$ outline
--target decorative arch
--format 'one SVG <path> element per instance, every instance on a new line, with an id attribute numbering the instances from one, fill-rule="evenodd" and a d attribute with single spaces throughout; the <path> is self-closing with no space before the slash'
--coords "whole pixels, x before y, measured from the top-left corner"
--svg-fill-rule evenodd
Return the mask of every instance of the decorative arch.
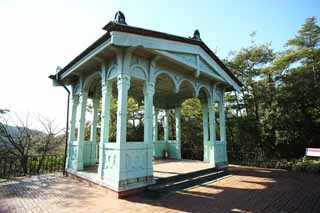
<path id="1" fill-rule="evenodd" d="M 138 64 L 135 64 L 130 67 L 130 70 L 128 74 L 132 77 L 139 78 L 137 79 L 147 80 L 148 78 L 148 74 L 144 67 L 142 65 Z"/>
<path id="2" fill-rule="evenodd" d="M 209 100 L 210 98 L 211 100 L 212 95 L 210 91 L 211 91 L 209 87 L 205 85 L 200 85 L 197 90 L 196 95 L 198 98 L 199 96 L 201 91 L 205 91 L 204 92 Z"/>
<path id="3" fill-rule="evenodd" d="M 173 74 L 170 73 L 170 72 L 163 70 L 156 72 L 150 80 L 150 82 L 154 82 L 154 84 L 156 84 L 156 80 L 160 75 L 164 75 L 168 76 L 171 80 L 173 84 L 174 88 L 174 92 L 177 93 L 178 89 L 178 85 L 177 82 L 174 77 Z"/>
<path id="4" fill-rule="evenodd" d="M 108 70 L 107 73 L 107 79 L 109 80 L 115 78 L 119 72 L 118 67 L 118 65 L 114 64 L 112 64 Z"/>
<path id="5" fill-rule="evenodd" d="M 89 91 L 90 87 L 94 81 L 95 80 L 98 78 L 102 79 L 101 78 L 101 72 L 97 71 L 87 77 L 85 78 L 83 86 L 83 91 Z"/>
<path id="6" fill-rule="evenodd" d="M 213 100 L 216 102 L 220 103 L 222 99 L 222 93 L 220 89 L 215 87 L 213 91 Z"/>
<path id="7" fill-rule="evenodd" d="M 186 83 L 190 85 L 193 91 L 193 97 L 197 97 L 197 90 L 195 86 L 195 83 L 188 79 L 181 79 L 178 83 L 178 88 L 177 92 L 181 91 L 180 90 L 181 85 L 186 82 Z"/>

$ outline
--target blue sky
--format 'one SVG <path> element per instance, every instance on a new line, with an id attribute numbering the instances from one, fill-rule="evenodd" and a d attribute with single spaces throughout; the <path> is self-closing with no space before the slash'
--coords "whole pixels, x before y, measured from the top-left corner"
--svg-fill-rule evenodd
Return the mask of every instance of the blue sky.
<path id="1" fill-rule="evenodd" d="M 202 39 L 213 49 L 218 48 L 218 56 L 223 57 L 231 50 L 238 49 L 249 44 L 250 39 L 249 34 L 254 31 L 257 31 L 257 42 L 271 42 L 276 49 L 280 49 L 288 39 L 293 37 L 296 32 L 307 17 L 320 15 L 320 1 L 313 1 L 275 0 L 266 0 L 262 1 L 244 0 L 233 0 L 215 1 L 211 0 L 201 1 L 187 1 L 158 1 L 158 3 L 151 3 L 151 1 L 139 1 L 129 4 L 125 1 L 117 1 L 116 6 L 125 13 L 129 24 L 153 29 L 184 36 L 191 35 L 194 29 L 199 28 Z"/>
<path id="2" fill-rule="evenodd" d="M 244 0 L 226 0 L 222 1 L 206 0 L 169 0 L 154 1 L 140 0 L 131 1 L 117 0 L 113 1 L 97 0 L 0 0 L 0 68 L 0 108 L 7 108 L 19 113 L 26 112 L 37 113 L 57 119 L 59 123 L 64 124 L 66 95 L 62 88 L 54 88 L 47 77 L 55 72 L 56 67 L 65 65 L 104 33 L 101 28 L 113 18 L 115 13 L 120 10 L 125 14 L 127 23 L 131 25 L 188 37 L 192 35 L 195 29 L 199 29 L 203 40 L 213 50 L 217 49 L 217 55 L 223 59 L 232 50 L 237 50 L 250 44 L 249 33 L 257 31 L 256 39 L 258 43 L 271 42 L 276 51 L 281 49 L 288 39 L 293 37 L 307 17 L 313 16 L 320 17 L 320 1 L 304 0 L 266 0 L 262 1 Z"/>

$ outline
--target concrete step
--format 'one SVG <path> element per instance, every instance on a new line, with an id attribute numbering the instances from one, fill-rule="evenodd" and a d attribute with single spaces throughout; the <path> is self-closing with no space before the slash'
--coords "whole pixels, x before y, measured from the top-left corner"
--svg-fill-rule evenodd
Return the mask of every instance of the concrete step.
<path id="1" fill-rule="evenodd" d="M 227 175 L 228 175 L 228 171 L 226 169 L 220 170 L 214 168 L 210 168 L 210 169 L 201 170 L 194 172 L 178 175 L 166 178 L 162 178 L 157 180 L 155 184 L 152 185 L 147 188 L 147 193 L 152 196 L 155 197 L 159 197 L 170 192 L 177 191 L 207 182 L 215 180 Z"/>
<path id="2" fill-rule="evenodd" d="M 186 179 L 195 177 L 200 176 L 211 173 L 218 171 L 219 171 L 218 169 L 214 168 L 207 168 L 209 169 L 204 169 L 196 171 L 183 174 L 176 175 L 164 178 L 161 178 L 157 179 L 155 184 L 162 184 L 170 182 L 178 182 Z"/>

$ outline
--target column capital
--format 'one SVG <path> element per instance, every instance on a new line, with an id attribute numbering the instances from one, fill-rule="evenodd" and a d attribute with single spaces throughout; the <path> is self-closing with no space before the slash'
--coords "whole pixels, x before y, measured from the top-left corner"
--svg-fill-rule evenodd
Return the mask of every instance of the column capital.
<path id="1" fill-rule="evenodd" d="M 206 102 L 201 102 L 201 105 L 202 109 L 208 108 L 208 105 L 210 105 Z"/>
<path id="2" fill-rule="evenodd" d="M 129 90 L 130 85 L 130 83 L 131 77 L 129 75 L 123 74 L 121 74 L 117 76 L 117 83 L 118 89 L 123 86 L 126 86 Z"/>
<path id="3" fill-rule="evenodd" d="M 78 104 L 79 102 L 79 95 L 73 95 L 71 96 L 72 100 L 73 105 L 74 104 Z"/>
<path id="4" fill-rule="evenodd" d="M 80 99 L 83 99 L 88 97 L 88 91 L 81 91 L 79 95 Z"/>
<path id="5" fill-rule="evenodd" d="M 104 94 L 111 95 L 112 91 L 112 81 L 108 81 L 106 82 L 102 82 L 102 94 Z"/>
<path id="6" fill-rule="evenodd" d="M 143 88 L 144 95 L 151 95 L 153 96 L 155 92 L 155 87 L 153 82 L 146 82 L 144 85 L 144 90 Z"/>

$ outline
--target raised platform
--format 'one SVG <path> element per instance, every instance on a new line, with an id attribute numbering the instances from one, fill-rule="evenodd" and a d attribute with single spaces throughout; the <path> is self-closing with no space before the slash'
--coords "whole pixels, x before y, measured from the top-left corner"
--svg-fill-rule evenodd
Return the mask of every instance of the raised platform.
<path id="1" fill-rule="evenodd" d="M 153 161 L 153 175 L 155 180 L 156 180 L 160 178 L 165 178 L 177 175 L 179 175 L 196 171 L 205 169 L 212 168 L 212 165 L 209 164 L 202 161 L 185 159 L 178 160 L 172 159 L 159 159 Z"/>
<path id="2" fill-rule="evenodd" d="M 118 194 L 115 196 L 122 197 L 127 196 L 131 194 L 134 194 L 143 190 L 149 185 L 167 180 L 172 180 L 177 178 L 174 177 L 181 177 L 185 178 L 189 174 L 198 174 L 195 172 L 200 171 L 214 169 L 209 163 L 201 162 L 203 161 L 182 159 L 183 160 L 165 159 L 159 159 L 153 161 L 153 180 L 147 186 L 146 184 L 142 185 L 138 185 L 134 184 L 132 188 L 128 188 L 124 191 L 120 191 L 120 192 L 115 189 L 113 189 L 112 184 L 110 184 L 104 180 L 101 179 L 98 174 L 98 165 L 93 166 L 85 168 L 85 170 L 81 171 L 73 171 L 69 170 L 69 173 L 78 179 L 78 180 L 87 182 L 93 186 L 104 187 L 108 190 L 114 194 Z M 160 181 L 161 178 L 163 181 Z"/>

